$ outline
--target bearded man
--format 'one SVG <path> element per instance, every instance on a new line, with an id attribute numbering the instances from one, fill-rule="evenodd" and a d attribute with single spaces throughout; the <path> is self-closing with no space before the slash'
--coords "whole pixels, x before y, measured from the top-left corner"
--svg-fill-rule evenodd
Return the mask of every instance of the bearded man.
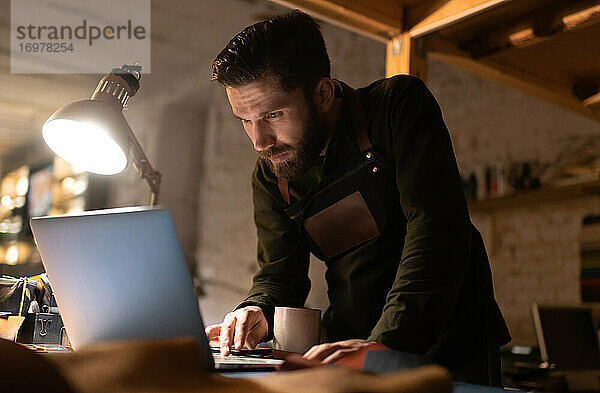
<path id="1" fill-rule="evenodd" d="M 223 356 L 233 349 L 251 348 L 272 337 L 274 306 L 303 307 L 310 289 L 309 252 L 325 262 L 330 306 L 322 317 L 323 343 L 310 349 L 304 356 L 327 363 L 376 342 L 397 350 L 423 355 L 425 360 L 447 366 L 457 380 L 490 385 L 500 385 L 499 347 L 511 339 L 494 297 L 489 264 L 481 236 L 470 221 L 450 137 L 437 102 L 420 79 L 406 75 L 380 80 L 357 90 L 330 77 L 330 62 L 318 24 L 305 13 L 294 11 L 247 27 L 233 38 L 213 62 L 213 79 L 224 86 L 235 117 L 239 119 L 259 156 L 252 178 L 255 225 L 257 229 L 259 269 L 247 298 L 219 324 L 206 327 L 209 340 L 219 340 Z"/>

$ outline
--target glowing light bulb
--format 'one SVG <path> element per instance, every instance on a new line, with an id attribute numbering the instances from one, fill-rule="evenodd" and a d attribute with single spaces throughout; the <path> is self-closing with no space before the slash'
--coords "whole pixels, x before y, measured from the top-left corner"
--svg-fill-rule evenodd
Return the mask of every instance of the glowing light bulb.
<path id="1" fill-rule="evenodd" d="M 8 208 L 11 208 L 12 206 L 12 198 L 8 195 L 3 195 L 0 200 L 0 203 L 4 206 Z"/>
<path id="2" fill-rule="evenodd" d="M 16 187 L 16 191 L 19 196 L 23 196 L 27 194 L 28 189 L 29 185 L 29 182 L 27 177 L 20 177 L 17 182 Z"/>
<path id="3" fill-rule="evenodd" d="M 75 195 L 78 195 L 86 191 L 88 187 L 88 181 L 87 177 L 81 177 L 81 178 L 77 180 L 74 184 L 72 188 L 72 190 Z"/>
<path id="4" fill-rule="evenodd" d="M 13 244 L 7 248 L 6 255 L 5 254 L 6 263 L 10 265 L 13 265 L 17 263 L 19 258 L 19 253 L 17 245 Z"/>
<path id="5" fill-rule="evenodd" d="M 67 190 L 70 191 L 72 191 L 73 187 L 74 187 L 75 181 L 72 177 L 66 177 L 62 182 L 62 187 Z"/>
<path id="6" fill-rule="evenodd" d="M 102 127 L 95 124 L 65 119 L 56 119 L 48 122 L 44 125 L 42 132 L 44 140 L 55 153 L 71 164 L 90 172 L 106 175 L 120 173 L 127 165 L 126 155 L 116 142 L 110 138 Z"/>

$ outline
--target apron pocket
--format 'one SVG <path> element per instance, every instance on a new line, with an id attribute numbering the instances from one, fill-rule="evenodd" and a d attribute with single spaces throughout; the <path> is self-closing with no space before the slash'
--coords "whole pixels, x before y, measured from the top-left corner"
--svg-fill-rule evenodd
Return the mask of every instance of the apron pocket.
<path id="1" fill-rule="evenodd" d="M 371 213 L 359 191 L 357 191 L 352 194 L 342 199 L 322 210 L 304 220 L 304 226 L 306 230 L 323 253 L 329 258 L 333 257 L 356 246 L 379 236 L 380 232 L 378 227 Z"/>

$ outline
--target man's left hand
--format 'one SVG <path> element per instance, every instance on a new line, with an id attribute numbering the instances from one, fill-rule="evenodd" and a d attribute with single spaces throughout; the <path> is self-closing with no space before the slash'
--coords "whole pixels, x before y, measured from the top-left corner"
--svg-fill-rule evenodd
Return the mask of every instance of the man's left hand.
<path id="1" fill-rule="evenodd" d="M 333 343 L 327 343 L 314 346 L 307 351 L 303 356 L 305 358 L 309 360 L 318 360 L 325 364 L 337 361 L 338 360 L 345 356 L 355 352 L 369 345 L 375 344 L 375 342 L 361 339 L 350 339 L 352 340 L 341 341 Z"/>

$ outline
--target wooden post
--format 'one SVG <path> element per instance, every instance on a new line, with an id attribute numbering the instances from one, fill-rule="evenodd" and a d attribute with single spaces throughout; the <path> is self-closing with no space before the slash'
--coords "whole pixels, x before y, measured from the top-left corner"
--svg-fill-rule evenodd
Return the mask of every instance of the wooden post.
<path id="1" fill-rule="evenodd" d="M 427 60 L 426 55 L 422 46 L 422 39 L 413 39 L 408 31 L 397 36 L 387 43 L 386 62 L 386 77 L 389 77 L 400 74 L 409 74 L 420 78 L 425 81 L 427 78 Z"/>

